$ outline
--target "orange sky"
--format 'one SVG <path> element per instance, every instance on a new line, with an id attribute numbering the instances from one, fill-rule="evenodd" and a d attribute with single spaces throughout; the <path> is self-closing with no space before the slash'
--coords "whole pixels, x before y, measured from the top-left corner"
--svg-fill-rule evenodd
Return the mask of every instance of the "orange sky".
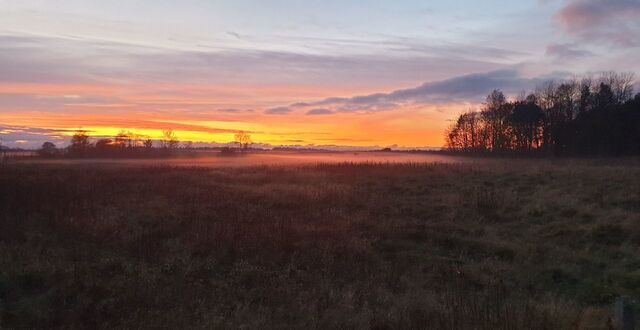
<path id="1" fill-rule="evenodd" d="M 610 70 L 640 72 L 638 39 L 640 6 L 636 1 L 612 0 L 616 5 L 597 0 L 541 1 L 537 0 L 509 1 L 500 0 L 449 2 L 404 0 L 374 2 L 334 0 L 316 1 L 206 1 L 198 0 L 160 1 L 0 0 L 0 144 L 13 147 L 38 148 L 46 140 L 64 146 L 73 130 L 84 129 L 96 136 L 110 136 L 123 130 L 158 139 L 162 129 L 173 128 L 181 140 L 207 143 L 231 141 L 235 131 L 249 131 L 255 142 L 276 145 L 308 145 L 442 147 L 446 128 L 461 112 L 478 107 L 493 89 L 500 89 L 510 98 L 550 80 L 556 81 Z"/>
<path id="2" fill-rule="evenodd" d="M 387 146 L 391 145 L 410 146 L 443 146 L 443 131 L 448 115 L 443 114 L 443 109 L 452 110 L 445 107 L 413 106 L 399 107 L 391 111 L 369 112 L 340 112 L 326 116 L 305 114 L 305 107 L 285 114 L 265 114 L 262 110 L 264 105 L 276 107 L 302 100 L 317 100 L 332 96 L 347 97 L 367 92 L 356 89 L 350 90 L 299 86 L 185 85 L 153 84 L 146 85 L 114 84 L 0 84 L 0 93 L 29 97 L 33 105 L 28 101 L 14 109 L 4 109 L 0 114 L 0 120 L 5 126 L 38 128 L 54 130 L 51 140 L 62 144 L 74 130 L 81 128 L 96 136 L 112 136 L 124 129 L 153 139 L 161 137 L 161 129 L 172 128 L 181 140 L 203 142 L 231 142 L 236 131 L 241 130 L 250 132 L 254 142 L 276 145 L 311 145 Z M 27 139 L 22 139 L 17 143 L 26 143 Z"/>

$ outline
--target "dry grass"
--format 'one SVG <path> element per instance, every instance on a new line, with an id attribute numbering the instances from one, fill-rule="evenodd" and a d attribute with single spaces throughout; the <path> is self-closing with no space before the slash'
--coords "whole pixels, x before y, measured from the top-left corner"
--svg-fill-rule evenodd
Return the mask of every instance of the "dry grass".
<path id="1" fill-rule="evenodd" d="M 640 297 L 640 164 L 635 160 L 586 160 L 538 161 L 512 160 L 467 164 L 348 164 L 214 168 L 133 167 L 37 165 L 6 166 L 0 169 L 0 327 L 119 328 L 357 328 L 390 329 L 432 328 L 447 329 L 585 329 L 606 327 L 610 302 L 620 294 Z"/>

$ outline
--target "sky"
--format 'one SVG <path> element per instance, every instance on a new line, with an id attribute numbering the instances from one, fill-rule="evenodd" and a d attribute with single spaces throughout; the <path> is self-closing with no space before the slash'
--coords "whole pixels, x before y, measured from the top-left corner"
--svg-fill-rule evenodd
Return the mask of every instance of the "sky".
<path id="1" fill-rule="evenodd" d="M 248 131 L 255 142 L 275 145 L 437 147 L 444 145 L 444 130 L 461 112 L 478 107 L 490 91 L 497 88 L 512 96 L 549 80 L 559 80 L 606 71 L 640 73 L 640 0 L 525 0 L 519 1 L 317 0 L 183 0 L 179 1 L 159 0 L 0 0 L 0 139 L 6 147 L 38 148 L 45 140 L 64 146 L 75 129 L 84 129 L 96 137 L 114 135 L 123 129 L 157 140 L 163 129 L 172 128 L 181 140 L 210 143 L 231 141 L 238 130 Z"/>

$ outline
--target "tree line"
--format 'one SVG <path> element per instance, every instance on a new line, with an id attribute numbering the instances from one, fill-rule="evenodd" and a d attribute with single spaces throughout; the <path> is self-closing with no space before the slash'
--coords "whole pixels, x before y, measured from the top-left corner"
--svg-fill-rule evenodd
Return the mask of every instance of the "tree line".
<path id="1" fill-rule="evenodd" d="M 468 153 L 479 153 L 506 154 L 510 153 L 560 155 L 640 155 L 640 93 L 633 95 L 633 74 L 609 72 L 597 78 L 588 77 L 557 82 L 548 82 L 528 94 L 523 93 L 513 100 L 508 100 L 500 90 L 494 90 L 489 94 L 480 110 L 467 112 L 460 115 L 446 132 L 446 148 L 452 151 Z"/>
<path id="2" fill-rule="evenodd" d="M 71 137 L 70 144 L 65 148 L 58 148 L 53 142 L 45 142 L 38 152 L 40 156 L 49 157 L 61 156 L 76 157 L 91 157 L 95 156 L 106 157 L 117 157 L 156 156 L 167 155 L 178 149 L 180 143 L 174 131 L 170 129 L 166 129 L 162 130 L 162 138 L 156 141 L 125 130 L 120 131 L 117 135 L 112 138 L 100 138 L 94 141 L 89 135 L 86 130 L 78 129 Z M 190 141 L 183 146 L 190 147 Z"/>
<path id="3" fill-rule="evenodd" d="M 177 150 L 193 150 L 193 143 L 189 141 L 180 142 L 175 132 L 171 129 L 162 129 L 162 137 L 158 140 L 153 140 L 128 131 L 122 130 L 115 136 L 111 138 L 105 138 L 93 139 L 86 130 L 79 129 L 71 137 L 69 145 L 64 148 L 58 148 L 53 142 L 45 142 L 38 151 L 38 154 L 43 157 L 140 157 L 169 156 L 175 154 Z M 238 131 L 234 136 L 234 141 L 229 145 L 232 147 L 225 147 L 220 150 L 226 154 L 231 154 L 238 150 L 247 151 L 252 143 L 250 134 L 244 131 Z"/>

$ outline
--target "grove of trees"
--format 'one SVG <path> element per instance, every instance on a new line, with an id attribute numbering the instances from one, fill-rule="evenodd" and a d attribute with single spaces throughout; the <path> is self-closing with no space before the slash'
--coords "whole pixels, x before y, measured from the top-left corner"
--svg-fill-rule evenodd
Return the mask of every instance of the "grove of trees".
<path id="1" fill-rule="evenodd" d="M 447 149 L 454 151 L 469 153 L 512 153 L 558 155 L 640 155 L 640 93 L 633 96 L 633 74 L 609 72 L 596 79 L 590 78 L 576 79 L 559 82 L 548 82 L 527 95 L 521 95 L 510 102 L 500 90 L 495 90 L 488 95 L 480 111 L 471 111 L 461 114 L 453 125 L 446 132 Z"/>

